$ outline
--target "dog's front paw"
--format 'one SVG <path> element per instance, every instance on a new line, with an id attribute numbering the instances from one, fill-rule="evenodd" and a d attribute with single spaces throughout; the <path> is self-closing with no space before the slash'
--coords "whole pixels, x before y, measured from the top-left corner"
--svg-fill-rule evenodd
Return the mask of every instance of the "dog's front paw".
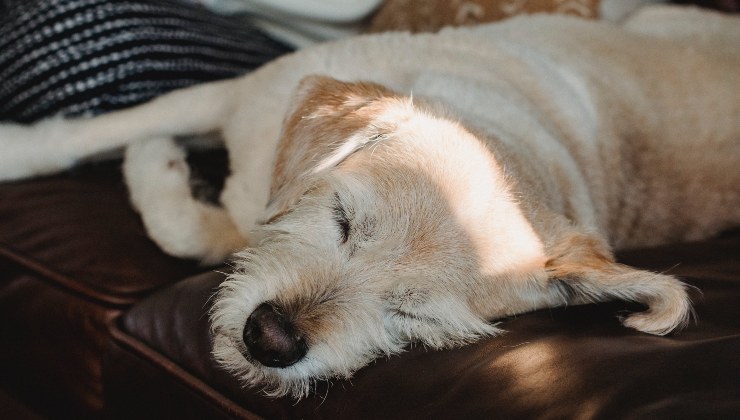
<path id="1" fill-rule="evenodd" d="M 196 201 L 192 196 L 189 184 L 189 170 L 185 157 L 185 151 L 170 138 L 156 138 L 140 142 L 129 146 L 126 151 L 123 170 L 129 189 L 131 201 L 140 213 L 149 236 L 167 253 L 184 258 L 195 258 L 207 263 L 220 262 L 234 251 L 246 246 L 247 240 L 240 235 L 228 215 L 223 209 Z"/>
<path id="2" fill-rule="evenodd" d="M 621 300 L 637 302 L 648 307 L 647 311 L 631 314 L 621 319 L 625 326 L 650 334 L 664 335 L 687 325 L 692 313 L 691 302 L 687 292 L 688 286 L 671 276 L 637 269 L 615 262 L 613 257 L 604 244 L 598 237 L 583 235 L 572 235 L 559 247 L 554 248 L 553 256 L 546 265 L 553 289 L 569 304 L 591 303 L 610 300 Z"/>
<path id="3" fill-rule="evenodd" d="M 151 203 L 169 202 L 173 200 L 191 200 L 188 184 L 189 169 L 185 160 L 185 153 L 171 138 L 157 138 L 135 143 L 126 148 L 123 170 L 129 187 L 131 202 L 139 209 Z"/>
<path id="4" fill-rule="evenodd" d="M 688 312 L 683 312 L 678 310 L 673 313 L 657 313 L 649 309 L 649 311 L 634 313 L 621 319 L 622 324 L 627 327 L 646 333 L 656 335 L 665 335 L 675 330 L 684 328 L 687 324 L 689 320 Z"/>
<path id="5" fill-rule="evenodd" d="M 643 332 L 656 335 L 665 335 L 675 330 L 681 329 L 686 327 L 692 315 L 692 309 L 691 302 L 686 290 L 687 286 L 673 277 L 654 273 L 646 282 L 643 290 L 636 290 L 636 295 L 634 299 L 648 306 L 647 311 L 634 313 L 626 316 L 621 319 L 624 326 Z"/>

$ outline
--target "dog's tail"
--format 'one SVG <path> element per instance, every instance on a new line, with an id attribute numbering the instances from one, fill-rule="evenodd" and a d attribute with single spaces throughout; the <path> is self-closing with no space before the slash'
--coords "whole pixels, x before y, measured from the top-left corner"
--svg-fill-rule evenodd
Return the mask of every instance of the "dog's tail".
<path id="1" fill-rule="evenodd" d="M 233 99 L 237 93 L 233 80 L 198 85 L 169 93 L 144 104 L 127 109 L 113 112 L 96 117 L 71 119 L 53 118 L 30 125 L 0 123 L 0 181 L 14 180 L 58 172 L 69 168 L 78 162 L 100 154 L 113 151 L 140 140 L 210 132 L 219 128 L 233 109 Z"/>

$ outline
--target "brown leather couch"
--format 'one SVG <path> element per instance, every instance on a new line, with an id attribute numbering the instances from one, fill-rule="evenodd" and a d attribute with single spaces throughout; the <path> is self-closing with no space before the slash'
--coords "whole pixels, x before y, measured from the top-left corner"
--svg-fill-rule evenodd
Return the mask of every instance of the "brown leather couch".
<path id="1" fill-rule="evenodd" d="M 675 273 L 699 289 L 693 292 L 698 318 L 684 332 L 666 337 L 647 336 L 621 327 L 614 315 L 637 307 L 621 302 L 546 310 L 505 320 L 501 324 L 509 333 L 459 349 L 436 352 L 414 347 L 400 356 L 378 361 L 359 371 L 352 380 L 322 385 L 312 397 L 299 401 L 266 398 L 254 390 L 246 389 L 212 362 L 207 315 L 209 297 L 222 279 L 225 267 L 206 267 L 164 255 L 146 236 L 139 219 L 129 206 L 117 162 L 82 167 L 62 175 L 0 185 L 0 387 L 0 413 L 35 413 L 52 418 L 108 417 L 133 419 L 295 418 L 740 418 L 740 229 L 710 241 L 622 253 L 623 262 L 650 269 Z M 212 168 L 223 164 L 222 155 L 202 157 Z M 28 410 L 12 409 L 13 403 Z"/>

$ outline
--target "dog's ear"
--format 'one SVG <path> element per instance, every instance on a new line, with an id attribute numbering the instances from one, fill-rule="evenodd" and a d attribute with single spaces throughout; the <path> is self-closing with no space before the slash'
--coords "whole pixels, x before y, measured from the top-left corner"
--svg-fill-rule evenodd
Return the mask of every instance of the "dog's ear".
<path id="1" fill-rule="evenodd" d="M 274 220 L 291 208 L 309 187 L 314 175 L 338 165 L 354 152 L 382 136 L 386 129 L 375 121 L 375 117 L 384 110 L 384 100 L 398 98 L 397 94 L 378 84 L 362 82 L 349 83 L 322 76 L 308 76 L 301 81 L 295 92 L 285 119 L 277 152 L 267 213 L 264 222 Z"/>
<path id="2" fill-rule="evenodd" d="M 629 315 L 621 320 L 624 325 L 651 334 L 664 335 L 687 324 L 692 312 L 691 303 L 686 290 L 687 286 L 671 276 L 637 269 L 616 263 L 606 244 L 596 236 L 582 233 L 573 233 L 558 241 L 549 251 L 549 258 L 546 266 L 551 290 L 563 296 L 568 303 L 576 304 L 615 300 L 622 300 L 638 302 L 647 306 L 647 310 Z"/>

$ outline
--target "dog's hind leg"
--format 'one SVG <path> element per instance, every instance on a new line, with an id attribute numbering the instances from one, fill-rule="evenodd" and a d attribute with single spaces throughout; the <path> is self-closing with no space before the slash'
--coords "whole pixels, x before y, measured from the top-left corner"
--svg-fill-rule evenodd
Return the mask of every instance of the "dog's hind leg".
<path id="1" fill-rule="evenodd" d="M 234 251 L 247 246 L 247 241 L 240 233 L 224 209 L 194 200 L 188 184 L 189 172 L 184 152 L 171 138 L 158 138 L 135 143 L 126 148 L 123 172 L 129 188 L 132 203 L 139 211 L 149 236 L 165 251 L 172 255 L 185 258 L 196 258 L 205 263 L 216 263 L 221 261 Z"/>
<path id="2" fill-rule="evenodd" d="M 208 83 L 172 92 L 141 105 L 91 118 L 78 118 L 74 119 L 52 118 L 30 125 L 6 123 L 0 124 L 0 181 L 18 179 L 61 171 L 69 168 L 78 162 L 104 152 L 115 150 L 139 140 L 151 138 L 203 133 L 219 129 L 227 117 L 232 113 L 236 91 L 233 87 L 235 79 L 225 81 Z"/>

